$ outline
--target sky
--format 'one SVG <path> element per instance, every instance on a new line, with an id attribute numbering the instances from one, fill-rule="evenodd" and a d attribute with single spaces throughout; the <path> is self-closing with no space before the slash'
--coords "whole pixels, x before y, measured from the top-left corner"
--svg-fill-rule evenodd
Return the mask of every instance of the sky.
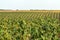
<path id="1" fill-rule="evenodd" d="M 60 0 L 0 0 L 0 9 L 12 9 L 16 10 L 14 9 L 26 10 L 33 9 L 37 9 L 42 10 L 40 9 L 44 10 L 42 9 L 47 10 L 60 10 Z"/>

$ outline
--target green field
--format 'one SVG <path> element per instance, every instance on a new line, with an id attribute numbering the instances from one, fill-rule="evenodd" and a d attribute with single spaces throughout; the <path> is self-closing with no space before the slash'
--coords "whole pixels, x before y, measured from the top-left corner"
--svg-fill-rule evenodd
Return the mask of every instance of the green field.
<path id="1" fill-rule="evenodd" d="M 60 13 L 58 12 L 54 13 L 56 12 L 0 12 L 0 17 L 3 18 L 1 17 L 5 17 L 18 18 L 19 17 L 25 19 L 33 19 L 41 17 L 48 17 L 55 18 L 59 19 L 60 15 Z"/>
<path id="2" fill-rule="evenodd" d="M 58 12 L 0 12 L 0 40 L 60 40 L 60 20 L 59 22 L 60 18 L 60 13 Z"/>

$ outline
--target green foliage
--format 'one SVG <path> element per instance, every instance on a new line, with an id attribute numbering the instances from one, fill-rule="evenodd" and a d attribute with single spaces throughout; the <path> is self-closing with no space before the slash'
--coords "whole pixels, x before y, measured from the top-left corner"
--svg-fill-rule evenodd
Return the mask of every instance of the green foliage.
<path id="1" fill-rule="evenodd" d="M 0 19 L 0 40 L 60 40 L 59 38 L 60 38 L 59 36 L 60 32 L 60 28 L 58 20 L 53 18 L 53 19 L 48 17 L 44 17 L 46 18 L 42 17 L 38 18 L 39 19 L 28 20 L 24 20 L 19 17 L 18 18 L 14 18 L 14 19 L 10 17 L 6 18 L 8 19 L 4 18 Z"/>
<path id="2" fill-rule="evenodd" d="M 60 18 L 60 17 L 59 17 L 60 15 L 59 15 L 60 13 L 58 13 L 56 12 L 56 13 L 53 13 L 53 12 L 0 12 L 0 40 L 60 40 L 60 23 L 59 23 L 60 21 L 59 21 L 60 19 L 59 18 Z M 59 19 L 59 20 L 58 20 Z"/>

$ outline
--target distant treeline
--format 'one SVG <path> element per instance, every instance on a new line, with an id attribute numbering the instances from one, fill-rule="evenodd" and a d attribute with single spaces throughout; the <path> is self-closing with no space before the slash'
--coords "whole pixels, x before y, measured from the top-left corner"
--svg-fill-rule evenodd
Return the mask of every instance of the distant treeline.
<path id="1" fill-rule="evenodd" d="M 0 9 L 0 10 L 4 10 L 5 9 Z"/>

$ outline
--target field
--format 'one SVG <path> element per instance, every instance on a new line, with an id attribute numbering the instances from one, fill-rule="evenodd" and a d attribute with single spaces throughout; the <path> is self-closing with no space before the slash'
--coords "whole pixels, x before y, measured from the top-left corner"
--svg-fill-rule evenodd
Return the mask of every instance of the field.
<path id="1" fill-rule="evenodd" d="M 60 18 L 60 11 L 34 11 L 30 10 L 32 11 L 0 11 L 0 40 L 60 40 L 60 20 L 59 22 Z"/>

